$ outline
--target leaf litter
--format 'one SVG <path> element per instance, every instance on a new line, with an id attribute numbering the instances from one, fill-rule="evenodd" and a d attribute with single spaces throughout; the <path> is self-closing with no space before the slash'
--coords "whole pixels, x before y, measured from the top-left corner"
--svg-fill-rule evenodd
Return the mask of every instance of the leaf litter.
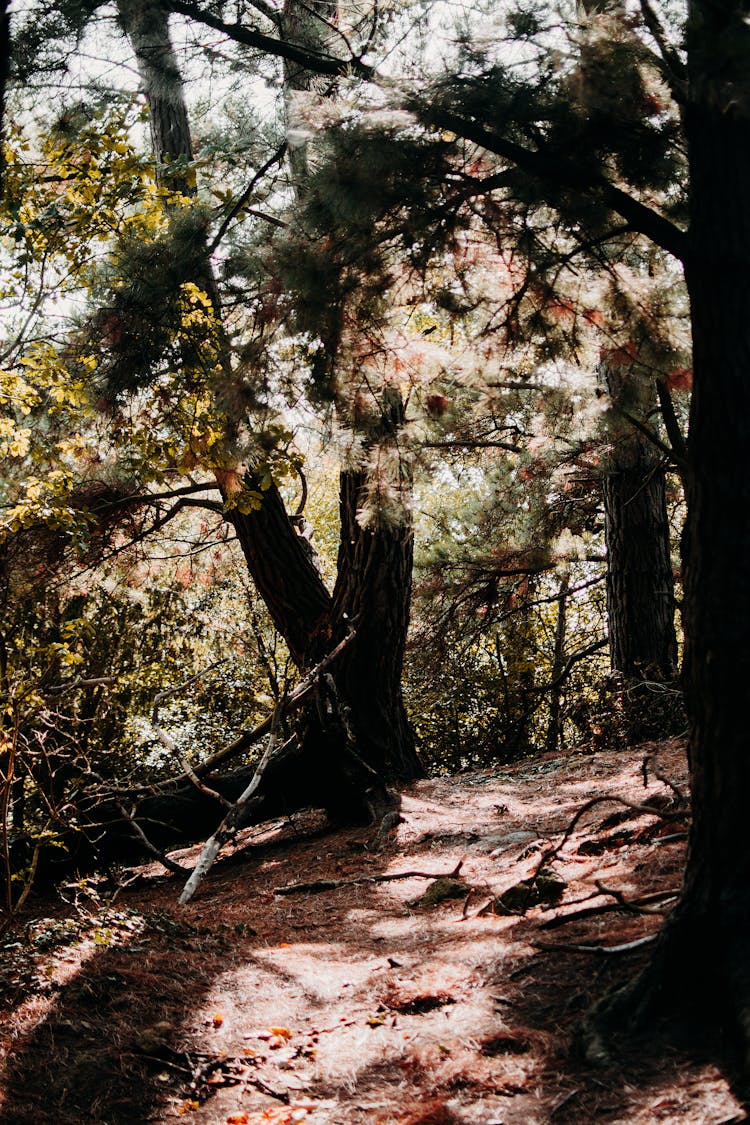
<path id="1" fill-rule="evenodd" d="M 244 832 L 189 905 L 178 907 L 179 881 L 146 864 L 116 896 L 103 879 L 68 885 L 62 897 L 30 898 L 17 932 L 5 937 L 0 962 L 0 1118 L 5 1125 L 165 1122 L 180 1118 L 201 1125 L 551 1125 L 686 1123 L 712 1125 L 742 1118 L 728 1081 L 707 1055 L 668 1047 L 658 1038 L 623 1042 L 616 1064 L 597 1071 L 583 1065 L 574 1050 L 577 1021 L 599 994 L 631 976 L 649 953 L 641 940 L 656 934 L 681 878 L 686 820 L 679 798 L 685 783 L 684 748 L 675 741 L 626 751 L 533 757 L 503 768 L 414 783 L 403 792 L 403 821 L 379 852 L 368 851 L 366 830 L 330 830 L 314 812 Z M 173 857 L 188 867 L 198 856 L 197 846 Z M 585 951 L 622 946 L 624 952 L 602 958 Z M 660 777 L 643 764 L 658 752 Z"/>

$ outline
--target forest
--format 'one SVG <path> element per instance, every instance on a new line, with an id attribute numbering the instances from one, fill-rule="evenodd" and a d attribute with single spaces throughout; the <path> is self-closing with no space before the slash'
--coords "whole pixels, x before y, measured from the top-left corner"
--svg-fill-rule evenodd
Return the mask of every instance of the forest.
<path id="1" fill-rule="evenodd" d="M 744 3 L 714 0 L 128 0 L 0 0 L 0 1006 L 0 1116 L 9 1122 L 158 1121 L 185 1114 L 200 1122 L 520 1123 L 745 1120 L 750 1069 L 750 762 L 745 703 L 750 664 L 750 219 L 750 24 Z M 337 962 L 329 947 L 348 934 L 351 1005 L 309 1015 L 304 1047 L 301 982 Z M 351 1027 L 316 1078 L 286 1085 L 285 1071 L 324 1054 L 315 1020 Z M 45 1051 L 57 1075 L 49 1091 L 32 1092 L 34 1060 Z M 258 967 L 270 948 L 289 952 L 272 988 Z M 187 1034 L 193 991 L 209 1005 L 201 1034 Z M 456 920 L 465 936 L 453 962 L 440 942 Z M 527 951 L 500 985 L 486 967 Z M 356 977 L 376 954 L 393 977 Z M 246 982 L 212 999 L 231 966 Z M 469 999 L 474 974 L 494 1016 Z M 401 968 L 422 947 L 421 977 Z"/>

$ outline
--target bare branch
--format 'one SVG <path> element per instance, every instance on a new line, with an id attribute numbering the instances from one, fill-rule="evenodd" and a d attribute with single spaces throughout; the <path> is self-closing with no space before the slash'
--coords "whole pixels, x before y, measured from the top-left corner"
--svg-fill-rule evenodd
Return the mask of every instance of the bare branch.
<path id="1" fill-rule="evenodd" d="M 434 879 L 456 878 L 459 874 L 463 864 L 463 859 L 449 872 L 432 873 L 412 870 L 390 874 L 363 876 L 359 878 L 336 880 L 317 880 L 310 882 L 293 883 L 274 889 L 274 894 L 284 896 L 299 893 L 319 893 L 347 886 L 379 883 L 411 878 Z"/>
<path id="2" fill-rule="evenodd" d="M 287 150 L 286 140 L 263 165 L 255 174 L 246 188 L 225 217 L 208 247 L 208 257 L 212 255 L 218 247 L 232 222 L 246 207 L 258 183 L 273 166 L 281 162 Z M 252 210 L 253 215 L 258 213 Z"/>
<path id="3" fill-rule="evenodd" d="M 355 635 L 355 629 L 351 626 L 349 631 L 342 641 L 326 656 L 312 670 L 288 696 L 280 702 L 282 718 L 295 709 L 309 696 L 316 684 L 318 678 L 351 642 Z M 276 711 L 251 731 L 243 732 L 238 738 L 195 768 L 196 774 L 201 778 L 214 771 L 217 766 L 236 756 L 253 745 L 270 731 Z"/>

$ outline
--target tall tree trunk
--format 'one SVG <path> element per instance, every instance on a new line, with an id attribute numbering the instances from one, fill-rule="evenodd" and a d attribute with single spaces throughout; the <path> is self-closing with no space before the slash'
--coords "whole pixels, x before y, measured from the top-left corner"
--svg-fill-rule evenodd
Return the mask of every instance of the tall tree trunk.
<path id="1" fill-rule="evenodd" d="M 662 681 L 673 679 L 676 673 L 677 645 L 674 621 L 675 603 L 664 470 L 661 455 L 654 445 L 625 418 L 618 415 L 633 396 L 629 389 L 630 365 L 616 354 L 602 361 L 602 371 L 615 415 L 611 429 L 612 446 L 603 477 L 607 563 L 607 606 L 611 668 L 630 680 L 655 679 Z"/>
<path id="2" fill-rule="evenodd" d="M 396 515 L 374 510 L 370 523 L 362 527 L 360 513 L 365 504 L 368 481 L 365 472 L 349 471 L 340 474 L 340 517 L 341 527 L 337 580 L 333 595 L 332 620 L 336 623 L 334 635 L 341 635 L 347 621 L 355 622 L 358 638 L 344 653 L 337 673 L 342 692 L 352 710 L 352 722 L 365 760 L 375 768 L 378 762 L 385 763 L 389 776 L 407 779 L 422 775 L 415 749 L 414 738 L 406 716 L 401 687 L 401 678 L 410 611 L 413 558 L 413 530 L 407 504 L 402 503 Z M 377 423 L 375 440 L 381 443 L 395 440 L 403 417 L 403 404 L 399 393 L 388 389 L 383 396 L 381 420 Z M 410 491 L 411 479 L 400 482 L 402 490 Z"/>
<path id="3" fill-rule="evenodd" d="M 4 153 L 6 97 L 10 68 L 12 47 L 10 5 L 9 0 L 0 0 L 0 197 L 4 191 L 5 171 L 5 157 Z"/>
<path id="4" fill-rule="evenodd" d="M 314 666 L 345 634 L 351 621 L 357 633 L 340 664 L 331 668 L 317 698 L 298 721 L 299 749 L 280 769 L 269 771 L 262 808 L 318 803 L 343 818 L 361 816 L 366 810 L 387 805 L 385 783 L 387 779 L 419 776 L 422 772 L 405 714 L 400 684 L 411 588 L 412 539 L 410 526 L 360 528 L 355 517 L 366 481 L 357 474 L 343 474 L 341 495 L 342 535 L 337 582 L 333 597 L 327 590 L 285 508 L 275 484 L 263 489 L 260 509 L 245 513 L 230 505 L 226 516 L 234 527 L 250 573 L 277 629 L 288 643 L 293 658 L 302 671 Z M 192 154 L 183 87 L 170 42 L 166 12 L 141 0 L 118 0 L 120 20 L 133 45 L 150 106 L 153 145 L 170 186 L 190 195 L 196 190 L 184 165 Z M 225 501 L 241 486 L 258 487 L 253 468 L 238 467 L 215 472 Z M 220 318 L 219 294 L 208 254 L 200 277 L 190 278 L 207 291 Z M 218 392 L 231 397 L 232 374 L 228 343 L 224 341 L 224 388 Z M 394 420 L 388 417 L 383 436 L 393 433 Z M 321 4 L 331 15 L 336 6 Z"/>
<path id="5" fill-rule="evenodd" d="M 608 1006 L 609 1015 L 652 1015 L 655 1008 L 688 1006 L 734 1027 L 743 1042 L 745 1078 L 750 1074 L 750 846 L 746 824 L 750 802 L 750 764 L 747 706 L 750 660 L 750 483 L 750 212 L 746 204 L 750 195 L 750 31 L 742 6 L 725 0 L 694 0 L 688 25 L 690 92 L 686 113 L 691 181 L 691 220 L 686 275 L 690 297 L 694 350 L 694 383 L 688 444 L 688 513 L 684 549 L 685 585 L 685 693 L 690 722 L 688 751 L 693 805 L 686 874 L 681 898 L 664 929 L 649 968 L 628 991 Z"/>

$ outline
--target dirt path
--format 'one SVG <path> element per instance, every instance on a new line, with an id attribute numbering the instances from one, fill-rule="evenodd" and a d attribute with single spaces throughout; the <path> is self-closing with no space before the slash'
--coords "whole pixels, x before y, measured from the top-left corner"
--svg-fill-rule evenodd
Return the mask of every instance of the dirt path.
<path id="1" fill-rule="evenodd" d="M 636 970 L 644 951 L 605 957 L 537 945 L 615 945 L 655 932 L 662 915 L 628 911 L 601 887 L 635 900 L 678 888 L 686 827 L 675 792 L 651 773 L 645 787 L 642 766 L 648 747 L 630 753 L 531 759 L 503 770 L 416 783 L 403 794 L 403 823 L 383 851 L 368 853 L 364 831 L 325 832 L 314 815 L 245 835 L 235 853 L 215 868 L 189 907 L 176 906 L 180 883 L 150 867 L 109 905 L 103 887 L 68 886 L 69 905 L 40 901 L 32 904 L 22 933 L 2 943 L 1 1121 L 10 1125 L 167 1121 L 180 1116 L 197 1125 L 304 1122 L 308 1125 L 577 1125 L 588 1122 L 717 1124 L 745 1118 L 716 1066 L 654 1043 L 626 1044 L 616 1065 L 595 1072 L 578 1061 L 571 1047 L 578 1017 L 602 991 Z M 652 799 L 666 818 L 613 803 L 599 803 L 585 814 L 526 902 L 523 885 L 584 803 L 607 792 L 639 804 Z M 657 768 L 680 788 L 685 784 L 681 747 L 661 745 Z M 380 877 L 410 871 L 447 875 L 460 864 L 459 885 L 435 887 L 428 877 L 380 881 Z M 359 880 L 316 893 L 274 894 L 294 881 Z"/>

